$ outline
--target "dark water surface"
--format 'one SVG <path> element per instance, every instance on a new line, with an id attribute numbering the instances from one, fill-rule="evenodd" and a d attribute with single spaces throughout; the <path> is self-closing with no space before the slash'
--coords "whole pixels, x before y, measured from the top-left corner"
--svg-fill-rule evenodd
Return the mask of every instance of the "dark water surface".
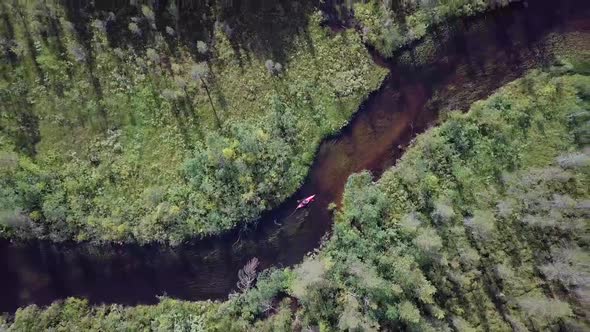
<path id="1" fill-rule="evenodd" d="M 192 300 L 225 298 L 235 287 L 238 270 L 251 258 L 258 257 L 262 268 L 288 266 L 300 262 L 307 253 L 317 247 L 321 239 L 331 228 L 331 216 L 327 209 L 329 202 L 339 202 L 346 180 L 350 174 L 366 169 L 371 170 L 376 176 L 395 163 L 410 140 L 435 122 L 438 109 L 467 109 L 471 103 L 485 97 L 501 86 L 521 76 L 525 71 L 543 64 L 551 57 L 552 44 L 544 41 L 551 32 L 589 31 L 588 14 L 589 1 L 577 0 L 554 2 L 536 0 L 527 5 L 518 4 L 494 13 L 456 22 L 448 29 L 433 32 L 427 39 L 397 54 L 398 61 L 387 61 L 375 56 L 377 63 L 390 69 L 391 73 L 378 90 L 371 94 L 349 125 L 339 134 L 323 142 L 305 184 L 293 197 L 274 210 L 264 215 L 249 232 L 235 231 L 172 248 L 166 246 L 58 244 L 42 241 L 17 244 L 0 240 L 0 312 L 14 312 L 17 307 L 33 303 L 43 305 L 71 296 L 87 298 L 91 303 L 118 303 L 122 304 L 155 303 L 159 295 Z M 317 200 L 308 208 L 292 214 L 298 199 L 312 194 L 317 194 Z"/>

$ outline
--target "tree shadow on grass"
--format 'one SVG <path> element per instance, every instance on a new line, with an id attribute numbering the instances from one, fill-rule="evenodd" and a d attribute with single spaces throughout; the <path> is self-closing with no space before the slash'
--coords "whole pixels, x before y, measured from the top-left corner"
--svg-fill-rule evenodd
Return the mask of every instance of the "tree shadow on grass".
<path id="1" fill-rule="evenodd" d="M 319 5 L 319 0 L 247 0 L 243 1 L 213 0 L 171 0 L 152 0 L 150 7 L 154 13 L 155 31 L 142 12 L 142 5 L 139 1 L 135 4 L 114 0 L 98 1 L 93 4 L 81 2 L 64 0 L 63 3 L 69 20 L 74 23 L 82 38 L 88 41 L 91 37 L 88 33 L 89 17 L 96 17 L 108 22 L 107 26 L 109 42 L 115 47 L 131 45 L 137 48 L 145 48 L 158 31 L 166 38 L 172 49 L 178 45 L 188 46 L 195 57 L 199 58 L 195 43 L 200 40 L 212 44 L 216 25 L 227 34 L 234 50 L 240 53 L 244 50 L 248 51 L 246 57 L 250 54 L 277 62 L 285 63 L 289 52 L 297 36 L 310 34 L 307 30 L 309 16 Z M 129 30 L 128 24 L 135 21 L 141 30 L 141 35 L 134 36 Z M 115 19 L 108 19 L 109 15 Z"/>

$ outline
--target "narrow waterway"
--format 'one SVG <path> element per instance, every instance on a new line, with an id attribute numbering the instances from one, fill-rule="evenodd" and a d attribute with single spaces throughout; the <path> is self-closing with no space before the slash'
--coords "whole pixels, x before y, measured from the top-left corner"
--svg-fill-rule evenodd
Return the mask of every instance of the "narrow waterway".
<path id="1" fill-rule="evenodd" d="M 438 110 L 468 108 L 471 103 L 490 94 L 499 87 L 521 76 L 525 71 L 544 64 L 551 58 L 556 38 L 547 38 L 575 31 L 590 32 L 587 0 L 564 1 L 560 4 L 537 0 L 529 4 L 519 3 L 494 13 L 455 22 L 448 28 L 435 30 L 429 37 L 396 55 L 397 61 L 387 61 L 375 55 L 375 62 L 390 69 L 390 74 L 379 89 L 369 96 L 351 122 L 341 133 L 324 141 L 317 152 L 316 159 L 305 183 L 295 195 L 276 209 L 266 214 L 247 231 L 235 231 L 172 248 L 163 246 L 54 244 L 44 241 L 16 244 L 0 240 L 0 312 L 13 312 L 18 307 L 33 303 L 43 305 L 71 296 L 87 298 L 91 303 L 118 303 L 122 304 L 155 303 L 158 295 L 191 300 L 225 298 L 235 287 L 238 271 L 249 259 L 256 257 L 261 261 L 261 268 L 290 266 L 301 261 L 307 252 L 314 250 L 331 226 L 331 215 L 327 208 L 330 202 L 339 202 L 346 180 L 350 174 L 366 169 L 371 170 L 376 177 L 385 169 L 393 165 L 411 139 L 436 122 Z M 297 199 L 315 193 L 318 199 L 308 208 L 292 214 Z"/>

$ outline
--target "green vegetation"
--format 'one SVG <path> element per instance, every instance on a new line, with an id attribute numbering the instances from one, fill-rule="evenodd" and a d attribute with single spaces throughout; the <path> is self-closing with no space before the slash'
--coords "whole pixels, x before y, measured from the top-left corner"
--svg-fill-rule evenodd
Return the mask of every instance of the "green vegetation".
<path id="1" fill-rule="evenodd" d="M 588 150 L 580 151 L 589 141 L 590 93 L 590 77 L 578 75 L 553 77 L 545 73 L 534 73 L 508 86 L 484 102 L 475 103 L 468 114 L 451 114 L 444 124 L 421 136 L 393 169 L 385 173 L 376 184 L 368 173 L 353 175 L 348 182 L 342 210 L 338 215 L 332 238 L 319 261 L 332 268 L 320 284 L 308 286 L 308 302 L 301 298 L 310 324 L 343 324 L 343 319 L 349 327 L 376 326 L 424 331 L 454 328 L 458 330 L 545 330 L 557 325 L 573 327 L 584 310 L 583 298 L 589 272 L 582 263 L 588 260 L 587 241 L 590 156 Z M 342 314 L 354 309 L 355 321 Z M 320 307 L 331 307 L 340 309 L 320 311 Z"/>
<path id="2" fill-rule="evenodd" d="M 177 243 L 189 236 L 217 233 L 257 217 L 261 211 L 274 207 L 298 188 L 307 172 L 320 140 L 345 125 L 367 94 L 377 88 L 387 72 L 373 64 L 357 32 L 351 29 L 336 34 L 321 26 L 321 15 L 310 5 L 287 2 L 267 4 L 253 12 L 240 12 L 234 21 L 221 1 L 204 6 L 201 41 L 189 34 L 195 27 L 182 28 L 180 14 L 173 1 L 160 14 L 145 6 L 123 6 L 115 13 L 91 8 L 79 11 L 51 2 L 6 1 L 0 4 L 0 98 L 3 107 L 0 116 L 0 236 L 85 241 L 156 241 Z M 255 22 L 264 27 L 258 31 Z"/>
<path id="3" fill-rule="evenodd" d="M 116 305 L 91 308 L 83 301 L 71 299 L 42 310 L 34 306 L 19 310 L 6 326 L 10 330 L 69 330 L 283 331 L 318 327 L 320 331 L 349 330 L 405 329 L 418 331 L 549 330 L 559 327 L 565 330 L 587 329 L 588 319 L 584 299 L 588 291 L 588 222 L 590 191 L 590 153 L 585 147 L 590 141 L 590 75 L 571 73 L 572 66 L 561 66 L 552 73 L 535 72 L 503 88 L 485 101 L 475 103 L 468 114 L 450 113 L 442 125 L 419 136 L 396 166 L 388 171 L 375 183 L 367 172 L 354 175 L 348 181 L 342 207 L 337 213 L 332 236 L 320 253 L 292 269 L 264 271 L 253 288 L 247 279 L 241 293 L 232 295 L 228 301 L 190 303 L 166 299 L 156 306 L 121 307 Z M 239 274 L 245 277 L 250 269 L 246 268 Z"/>
<path id="4" fill-rule="evenodd" d="M 297 189 L 306 173 L 321 139 L 343 127 L 370 91 L 377 89 L 387 72 L 373 64 L 362 42 L 368 42 L 385 55 L 424 36 L 429 27 L 456 16 L 472 15 L 508 2 L 472 0 L 412 1 L 367 1 L 354 4 L 355 15 L 365 29 L 334 32 L 322 26 L 322 17 L 313 4 L 280 1 L 245 10 L 236 17 L 222 0 L 199 3 L 199 27 L 182 25 L 188 14 L 172 2 L 157 11 L 146 5 L 123 5 L 116 14 L 108 8 L 74 8 L 64 3 L 13 1 L 0 2 L 0 197 L 0 237 L 87 241 L 157 241 L 175 244 L 190 236 L 217 233 L 257 217 Z M 469 113 L 449 112 L 440 126 L 418 137 L 395 167 L 375 182 L 367 171 L 350 177 L 329 239 L 318 252 L 293 268 L 258 270 L 256 258 L 239 271 L 237 289 L 226 301 L 187 302 L 164 298 L 156 306 L 89 305 L 86 300 L 69 298 L 42 309 L 32 304 L 10 316 L 0 316 L 0 331 L 186 331 L 395 330 L 426 331 L 589 330 L 588 310 L 590 190 L 590 63 L 587 50 L 569 49 L 570 55 L 585 55 L 544 72 L 536 71 L 505 87 L 486 100 L 473 104 Z"/>
<path id="5" fill-rule="evenodd" d="M 355 16 L 363 26 L 363 36 L 368 43 L 372 45 L 382 54 L 386 56 L 392 56 L 393 52 L 399 48 L 424 37 L 431 27 L 438 25 L 456 17 L 472 16 L 489 10 L 496 7 L 507 6 L 511 1 L 457 0 L 421 1 L 407 0 L 393 1 L 369 0 L 369 1 L 358 2 L 354 4 Z"/>

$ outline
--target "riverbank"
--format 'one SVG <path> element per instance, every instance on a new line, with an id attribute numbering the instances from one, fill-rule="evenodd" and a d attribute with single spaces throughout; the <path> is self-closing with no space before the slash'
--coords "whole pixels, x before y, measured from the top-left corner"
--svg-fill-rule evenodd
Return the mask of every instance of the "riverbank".
<path id="1" fill-rule="evenodd" d="M 0 89 L 8 114 L 0 119 L 1 185 L 5 189 L 0 196 L 0 236 L 15 239 L 40 239 L 54 241 L 178 244 L 190 238 L 220 233 L 255 220 L 262 213 L 278 205 L 301 186 L 323 137 L 339 132 L 369 93 L 379 87 L 387 71 L 374 65 L 357 32 L 349 29 L 335 34 L 322 26 L 323 17 L 312 4 L 268 3 L 258 9 L 203 5 L 197 17 L 185 20 L 194 11 L 173 14 L 173 9 L 124 4 L 72 4 L 15 2 L 0 5 L 3 74 Z M 263 24 L 272 25 L 272 33 Z"/>
<path id="2" fill-rule="evenodd" d="M 47 239 L 53 241 L 178 244 L 191 238 L 223 233 L 236 227 L 250 228 L 264 212 L 276 207 L 302 186 L 322 139 L 336 134 L 348 122 L 363 100 L 382 83 L 387 71 L 372 65 L 361 42 L 377 43 L 363 32 L 346 29 L 330 34 L 315 6 L 307 2 L 304 6 L 265 5 L 257 10 L 221 6 L 217 9 L 195 4 L 204 15 L 188 19 L 171 6 L 157 9 L 144 6 L 99 4 L 80 8 L 56 5 L 2 5 L 5 67 L 14 69 L 15 75 L 5 77 L 7 99 L 15 115 L 4 120 L 3 127 L 8 128 L 1 150 L 7 166 L 1 170 L 3 185 L 11 189 L 0 200 L 0 236 L 15 239 Z M 469 13 L 467 1 L 455 8 L 436 6 L 437 20 L 427 15 L 428 10 L 404 8 L 410 22 L 416 17 L 433 19 L 434 28 L 449 17 L 468 15 L 490 9 L 487 5 Z M 425 37 L 410 26 L 407 33 L 413 41 Z M 382 19 L 374 13 L 375 21 L 361 23 L 371 28 Z M 276 14 L 286 10 L 292 14 L 289 19 Z M 272 33 L 260 24 L 266 22 L 274 27 Z M 364 19 L 372 15 L 357 6 Z M 18 102 L 25 99 L 31 102 L 26 108 Z M 46 28 L 38 26 L 35 20 L 48 23 Z M 25 83 L 26 88 L 18 90 L 16 82 Z M 25 135 L 14 133 L 21 126 Z"/>
<path id="3" fill-rule="evenodd" d="M 589 192 L 588 151 L 579 151 L 588 141 L 586 119 L 588 115 L 590 76 L 577 74 L 588 67 L 583 59 L 578 66 L 563 63 L 547 72 L 536 71 L 502 88 L 485 100 L 473 104 L 467 114 L 452 113 L 444 123 L 418 136 L 398 163 L 375 182 L 368 172 L 356 174 L 348 180 L 342 206 L 337 215 L 332 236 L 320 253 L 293 268 L 267 270 L 258 275 L 257 285 L 222 302 L 185 302 L 165 298 L 156 306 L 123 307 L 118 305 L 90 307 L 86 300 L 69 299 L 41 311 L 35 305 L 19 310 L 6 326 L 13 330 L 41 329 L 88 330 L 146 329 L 236 331 L 240 330 L 285 331 L 305 328 L 336 329 L 416 329 L 420 330 L 471 329 L 582 329 L 588 324 L 587 309 L 576 297 L 586 286 L 577 279 L 585 273 L 577 269 L 587 253 L 583 223 Z"/>
<path id="4" fill-rule="evenodd" d="M 2 243 L 2 264 L 8 268 L 3 275 L 2 292 L 7 295 L 2 303 L 2 311 L 13 311 L 16 307 L 30 303 L 48 304 L 57 299 L 72 296 L 85 297 L 92 303 L 111 303 L 132 304 L 157 302 L 156 295 L 165 293 L 176 298 L 191 299 L 224 298 L 236 287 L 238 271 L 255 256 L 260 260 L 259 270 L 274 266 L 289 266 L 300 262 L 305 255 L 317 246 L 321 238 L 331 227 L 331 217 L 327 209 L 329 203 L 338 199 L 350 174 L 366 169 L 379 173 L 393 165 L 408 143 L 435 118 L 436 111 L 450 105 L 454 108 L 467 109 L 469 105 L 532 68 L 541 65 L 553 51 L 546 37 L 568 25 L 581 26 L 576 20 L 553 21 L 537 14 L 527 19 L 527 11 L 504 12 L 514 17 L 513 26 L 486 19 L 489 30 L 479 24 L 463 32 L 469 39 L 451 38 L 452 43 L 440 48 L 438 62 L 413 68 L 405 64 L 392 66 L 399 75 L 394 75 L 366 102 L 341 135 L 322 144 L 317 155 L 316 163 L 301 193 L 319 193 L 319 200 L 306 210 L 289 217 L 296 203 L 294 199 L 286 202 L 281 208 L 265 216 L 253 232 L 234 232 L 177 247 L 131 245 L 83 246 L 45 242 L 33 242 L 26 245 Z M 497 31 L 513 31 L 515 36 L 508 40 L 495 38 Z M 519 61 L 505 62 L 507 53 Z M 472 47 L 485 43 L 486 48 Z M 460 95 L 457 91 L 472 91 Z M 481 67 L 475 59 L 486 64 Z M 456 52 L 466 49 L 472 52 Z M 364 154 L 359 159 L 356 153 Z M 533 22 L 547 24 L 539 26 Z"/>

